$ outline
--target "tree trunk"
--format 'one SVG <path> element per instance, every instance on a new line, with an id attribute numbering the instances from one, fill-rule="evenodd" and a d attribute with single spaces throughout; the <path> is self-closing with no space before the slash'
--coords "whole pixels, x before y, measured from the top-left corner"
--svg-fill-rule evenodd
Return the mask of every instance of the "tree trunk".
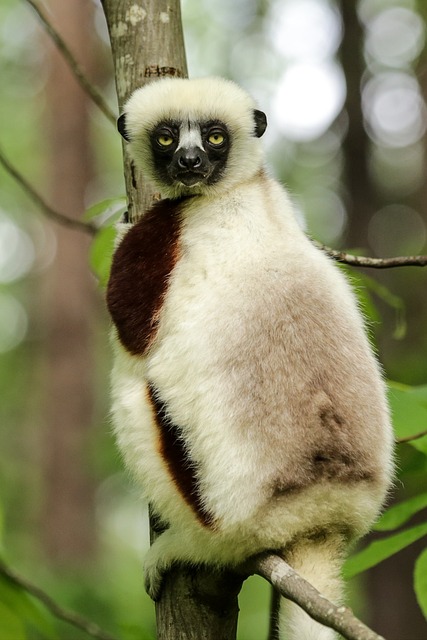
<path id="1" fill-rule="evenodd" d="M 215 572 L 202 569 L 181 568 L 172 572 L 167 575 L 161 599 L 156 608 L 157 640 L 235 640 L 237 631 L 238 615 L 239 611 L 237 598 L 240 591 L 243 579 L 239 576 L 230 572 Z"/>
<path id="2" fill-rule="evenodd" d="M 181 21 L 180 0 L 140 0 L 134 3 L 127 0 L 102 0 L 111 42 L 119 109 L 120 110 L 132 92 L 151 80 L 164 76 L 187 77 L 187 67 Z M 124 167 L 125 181 L 128 200 L 128 214 L 130 222 L 136 222 L 152 203 L 155 196 L 149 185 L 144 184 L 142 177 L 137 171 L 126 150 L 126 144 L 123 142 Z"/>
<path id="3" fill-rule="evenodd" d="M 46 426 L 42 450 L 45 485 L 42 519 L 42 544 L 47 555 L 55 564 L 69 568 L 83 566 L 93 555 L 95 547 L 94 498 L 94 485 L 87 469 L 89 429 L 93 418 L 93 338 L 91 331 L 96 298 L 87 264 L 88 240 L 84 234 L 72 232 L 56 224 L 53 228 L 57 244 L 56 257 L 47 277 L 45 297 L 45 354 L 46 397 L 44 410 Z M 88 100 L 75 80 L 57 49 L 48 42 L 49 75 L 47 89 L 51 199 L 69 218 L 75 218 L 83 212 L 85 193 L 93 172 L 89 135 Z M 80 0 L 70 3 L 59 0 L 51 0 L 50 4 L 58 29 L 73 51 L 78 52 L 79 59 L 87 66 L 90 58 L 92 13 L 88 0 Z"/>
<path id="4" fill-rule="evenodd" d="M 370 142 L 364 127 L 361 97 L 361 88 L 362 78 L 365 68 L 363 57 L 363 30 L 357 15 L 357 3 L 346 0 L 340 2 L 344 28 L 343 40 L 340 50 L 340 57 L 347 83 L 347 93 L 345 107 L 348 118 L 348 131 L 343 145 L 344 157 L 344 171 L 348 219 L 346 243 L 349 247 L 365 248 L 367 244 L 367 229 L 373 213 L 376 209 L 376 195 L 369 172 L 368 163 Z"/>
<path id="5" fill-rule="evenodd" d="M 131 2 L 127 0 L 102 0 L 111 41 L 117 89 L 119 109 L 135 89 L 152 80 L 164 76 L 187 77 L 187 70 L 179 0 L 140 0 Z M 238 611 L 237 596 L 242 582 L 241 578 L 223 573 L 216 574 L 205 571 L 177 568 L 168 574 L 160 601 L 156 605 L 158 640 L 233 640 L 236 636 Z M 156 197 L 137 172 L 127 153 L 124 143 L 124 156 L 125 178 L 128 199 L 129 221 L 136 222 Z"/>

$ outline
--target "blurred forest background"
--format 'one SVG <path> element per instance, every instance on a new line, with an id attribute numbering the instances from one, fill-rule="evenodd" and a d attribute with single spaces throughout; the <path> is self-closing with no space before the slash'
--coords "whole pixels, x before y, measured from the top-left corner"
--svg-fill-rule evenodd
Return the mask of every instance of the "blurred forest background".
<path id="1" fill-rule="evenodd" d="M 0 165 L 0 555 L 67 606 L 77 609 L 123 639 L 154 638 L 154 608 L 143 590 L 141 559 L 149 541 L 146 509 L 124 472 L 111 436 L 108 416 L 109 324 L 95 271 L 107 260 L 101 242 L 93 251 L 89 235 L 50 221 L 5 168 Z M 421 0 L 182 0 L 183 22 L 190 76 L 219 74 L 235 80 L 252 93 L 270 120 L 265 140 L 271 169 L 289 188 L 311 236 L 333 247 L 379 257 L 427 253 L 427 58 L 426 35 L 427 3 Z M 121 141 L 114 127 L 82 90 L 26 0 L 2 0 L 0 7 L 0 146 L 9 159 L 54 209 L 74 219 L 101 212 L 108 217 L 122 206 L 124 194 Z M 407 267 L 383 271 L 347 269 L 359 289 L 374 341 L 388 378 L 396 382 L 396 395 L 414 385 L 422 400 L 413 416 L 413 432 L 427 429 L 427 283 L 427 268 Z M 351 583 L 352 605 L 358 615 L 389 640 L 426 640 L 427 626 L 413 591 L 413 565 L 423 548 L 422 539 Z M 102 91 L 113 111 L 117 112 L 111 55 L 104 17 L 98 0 L 50 0 L 44 4 L 52 21 L 96 86 Z M 13 590 L 0 582 L 0 640 L 51 638 L 76 640 L 87 636 L 45 614 L 38 605 L 21 603 L 22 615 L 16 613 Z M 417 445 L 399 444 L 400 474 L 396 490 L 399 500 L 427 494 L 427 443 L 424 437 Z M 241 600 L 240 640 L 257 640 L 266 636 L 269 587 L 257 578 L 247 581 Z M 426 512 L 418 510 L 411 524 L 424 524 Z M 40 624 L 26 622 L 31 607 Z"/>

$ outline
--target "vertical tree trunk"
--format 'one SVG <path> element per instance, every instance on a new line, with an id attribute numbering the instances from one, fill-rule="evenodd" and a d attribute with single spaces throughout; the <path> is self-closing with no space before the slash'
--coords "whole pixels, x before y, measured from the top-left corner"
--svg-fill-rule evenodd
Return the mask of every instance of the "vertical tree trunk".
<path id="1" fill-rule="evenodd" d="M 134 90 L 150 80 L 164 76 L 187 77 L 187 70 L 179 0 L 102 0 L 111 41 L 118 97 L 119 109 Z M 156 603 L 157 636 L 159 640 L 233 640 L 236 636 L 238 611 L 237 596 L 242 582 L 241 578 L 227 574 L 176 568 L 167 577 L 160 602 Z M 129 220 L 134 223 L 142 215 L 153 199 L 153 193 L 137 173 L 127 154 L 124 146 L 125 177 L 129 207 Z"/>
<path id="2" fill-rule="evenodd" d="M 92 556 L 95 546 L 95 533 L 93 504 L 94 486 L 87 470 L 89 429 L 93 418 L 93 342 L 91 331 L 95 299 L 92 280 L 88 268 L 87 254 L 89 241 L 83 234 L 75 233 L 56 225 L 54 229 L 57 245 L 56 257 L 47 277 L 45 342 L 46 362 L 45 435 L 43 448 L 45 485 L 45 502 L 42 516 L 43 546 L 48 556 L 54 563 L 71 568 L 82 565 Z M 84 211 L 84 199 L 87 186 L 93 172 L 89 135 L 88 101 L 56 48 L 48 42 L 48 61 L 50 69 L 47 88 L 51 199 L 68 217 L 76 217 Z M 90 3 L 85 0 L 70 2 L 51 0 L 50 4 L 58 29 L 84 66 L 90 66 L 92 16 Z"/>
<path id="3" fill-rule="evenodd" d="M 363 57 L 363 30 L 357 15 L 357 3 L 346 0 L 342 0 L 340 4 L 343 19 L 344 33 L 340 52 L 340 56 L 347 83 L 347 94 L 345 106 L 348 117 L 348 132 L 343 145 L 345 186 L 347 195 L 346 201 L 348 216 L 347 237 L 346 242 L 349 247 L 367 247 L 367 230 L 369 222 L 375 209 L 376 194 L 369 174 L 368 163 L 370 142 L 364 127 L 361 97 L 361 88 L 362 78 L 365 68 Z"/>
<path id="4" fill-rule="evenodd" d="M 133 91 L 151 80 L 164 76 L 187 77 L 187 67 L 182 29 L 180 5 L 179 0 L 140 0 L 134 3 L 127 0 L 102 0 L 110 36 L 115 74 L 119 111 Z M 129 220 L 135 223 L 152 203 L 154 194 L 148 185 L 144 184 L 141 176 L 137 172 L 123 144 L 125 182 L 127 191 Z"/>

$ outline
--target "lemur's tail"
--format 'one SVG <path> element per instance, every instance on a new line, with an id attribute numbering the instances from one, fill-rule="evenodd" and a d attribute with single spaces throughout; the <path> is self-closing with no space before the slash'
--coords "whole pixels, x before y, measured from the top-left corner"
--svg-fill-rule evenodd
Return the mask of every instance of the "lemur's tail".
<path id="1" fill-rule="evenodd" d="M 286 560 L 299 574 L 307 580 L 325 597 L 335 604 L 341 604 L 343 597 L 343 584 L 340 576 L 343 557 L 343 543 L 341 538 L 333 536 L 333 537 L 305 540 L 297 544 L 290 552 L 285 554 Z M 336 640 L 338 636 L 333 630 L 322 625 L 314 620 L 297 605 L 286 599 L 282 599 L 280 607 L 280 638 L 284 640 Z"/>

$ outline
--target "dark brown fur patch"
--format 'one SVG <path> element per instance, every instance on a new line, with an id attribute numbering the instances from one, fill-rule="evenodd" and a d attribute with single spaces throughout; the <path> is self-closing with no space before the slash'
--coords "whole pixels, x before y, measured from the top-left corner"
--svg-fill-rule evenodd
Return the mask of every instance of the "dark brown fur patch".
<path id="1" fill-rule="evenodd" d="M 375 476 L 373 472 L 366 468 L 362 461 L 354 458 L 352 454 L 341 450 L 339 445 L 330 444 L 315 452 L 312 457 L 311 463 L 310 474 L 315 481 L 323 479 L 340 482 L 356 482 L 360 481 L 373 480 Z"/>
<path id="2" fill-rule="evenodd" d="M 274 482 L 272 488 L 272 496 L 278 498 L 301 491 L 321 481 L 326 481 L 339 484 L 348 483 L 348 484 L 357 483 L 362 481 L 375 482 L 376 478 L 375 471 L 367 469 L 360 461 L 355 461 L 335 448 L 327 449 L 325 446 L 323 449 L 314 453 L 311 458 L 307 458 L 303 463 L 304 472 L 299 480 L 295 481 L 285 482 L 281 479 Z"/>
<path id="3" fill-rule="evenodd" d="M 309 487 L 321 481 L 327 481 L 332 483 L 355 483 L 363 481 L 375 482 L 377 476 L 374 469 L 368 464 L 364 457 L 352 450 L 344 440 L 336 433 L 334 437 L 326 437 L 322 444 L 300 460 L 300 472 L 298 480 L 278 479 L 273 483 L 272 492 L 273 497 L 278 497 L 297 492 Z M 334 423 L 342 425 L 341 421 L 334 415 Z"/>
<path id="4" fill-rule="evenodd" d="M 309 457 L 310 468 L 308 474 L 316 480 L 325 479 L 341 482 L 348 482 L 374 480 L 374 474 L 369 468 L 363 455 L 349 442 L 347 425 L 345 421 L 334 409 L 332 404 L 322 407 L 319 412 L 319 417 L 323 432 L 323 441 L 318 443 L 318 447 Z"/>
<path id="5" fill-rule="evenodd" d="M 179 240 L 181 219 L 180 212 L 182 200 L 170 200 L 166 199 L 156 203 L 127 233 L 114 254 L 107 292 L 107 305 L 118 332 L 119 339 L 125 348 L 133 355 L 141 355 L 145 353 L 156 336 L 160 312 L 168 286 L 169 277 L 179 257 Z"/>
<path id="6" fill-rule="evenodd" d="M 182 496 L 187 503 L 193 510 L 201 523 L 207 527 L 212 527 L 213 523 L 213 518 L 205 508 L 202 501 L 199 489 L 195 465 L 191 460 L 182 438 L 177 427 L 171 422 L 168 416 L 166 406 L 159 398 L 154 388 L 148 385 L 148 395 L 154 411 L 160 435 L 160 452 L 167 465 L 173 480 Z"/>

